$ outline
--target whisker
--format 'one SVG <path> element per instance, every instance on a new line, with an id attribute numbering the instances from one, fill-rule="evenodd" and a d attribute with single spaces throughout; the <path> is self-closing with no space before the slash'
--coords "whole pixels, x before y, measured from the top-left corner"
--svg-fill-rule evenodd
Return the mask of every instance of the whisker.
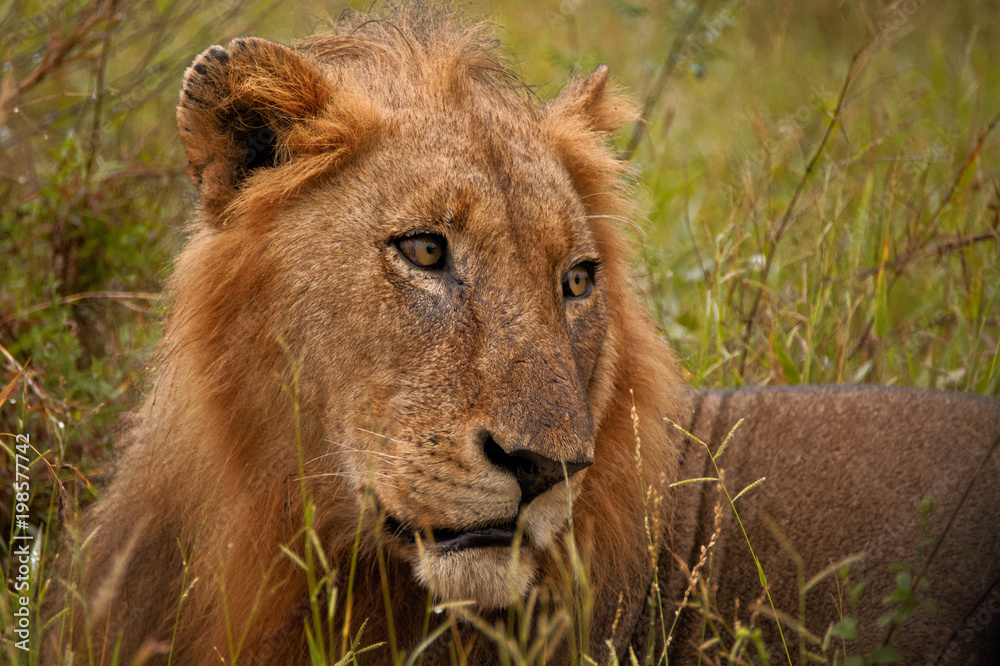
<path id="1" fill-rule="evenodd" d="M 298 477 L 296 480 L 300 481 L 326 477 L 353 478 L 353 476 L 345 473 L 328 472 Z M 384 486 L 391 488 L 395 490 L 399 490 L 398 486 L 383 481 Z M 378 473 L 374 475 L 384 479 L 391 478 L 389 475 Z"/>
<path id="2" fill-rule="evenodd" d="M 306 461 L 305 461 L 304 465 L 308 465 L 327 457 L 337 455 L 347 450 L 345 449 L 329 452 L 330 453 L 320 455 Z"/>
<path id="3" fill-rule="evenodd" d="M 383 434 L 378 433 L 358 427 L 357 430 L 378 437 L 400 444 L 405 444 L 405 442 L 395 439 Z"/>
<path id="4" fill-rule="evenodd" d="M 338 455 L 345 453 L 359 453 L 380 456 L 391 459 L 403 460 L 402 457 L 389 454 L 383 452 L 357 448 L 351 448 L 343 447 L 343 444 L 339 444 L 328 440 L 327 443 L 342 447 L 335 451 L 317 456 L 305 462 L 307 465 L 315 462 L 327 457 Z"/>
<path id="5" fill-rule="evenodd" d="M 642 237 L 646 236 L 645 230 L 634 220 L 625 216 L 609 214 L 593 214 L 591 215 L 587 215 L 587 220 L 600 219 L 605 219 L 620 223 L 631 228 L 635 232 L 639 233 Z"/>
<path id="6" fill-rule="evenodd" d="M 587 215 L 587 219 L 606 219 L 621 222 L 625 224 L 630 224 L 632 221 L 628 218 L 624 216 L 611 214 L 591 214 Z"/>
<path id="7" fill-rule="evenodd" d="M 296 477 L 296 480 L 299 481 L 317 478 L 329 477 L 352 478 L 354 476 L 348 473 L 336 472 L 324 472 Z"/>
<path id="8" fill-rule="evenodd" d="M 343 451 L 350 452 L 367 454 L 380 456 L 391 459 L 401 460 L 405 459 L 403 457 L 385 453 L 385 452 L 362 449 L 352 448 L 354 449 L 343 449 Z"/>

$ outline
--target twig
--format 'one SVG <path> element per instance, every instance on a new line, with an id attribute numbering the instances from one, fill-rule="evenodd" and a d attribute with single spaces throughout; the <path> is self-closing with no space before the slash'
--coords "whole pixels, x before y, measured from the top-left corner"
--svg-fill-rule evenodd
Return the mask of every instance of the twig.
<path id="1" fill-rule="evenodd" d="M 994 225 L 991 229 L 972 236 L 966 237 L 957 234 L 952 238 L 931 246 L 919 247 L 887 261 L 880 267 L 870 267 L 859 271 L 849 276 L 844 276 L 825 281 L 825 284 L 835 284 L 850 279 L 864 278 L 885 269 L 891 269 L 898 275 L 908 263 L 916 259 L 934 256 L 940 257 L 976 244 L 987 241 L 1000 241 L 1000 209 L 994 219 Z M 923 225 L 931 228 L 959 189 L 959 183 L 963 180 L 981 152 L 986 140 L 1000 122 L 1000 112 L 998 112 L 981 131 L 973 148 L 963 161 L 940 203 Z"/>
<path id="2" fill-rule="evenodd" d="M 927 221 L 927 226 L 932 226 L 943 210 L 950 202 L 954 195 L 959 189 L 959 184 L 978 157 L 988 137 L 1000 122 L 1000 112 L 998 112 L 980 133 L 976 143 L 972 150 L 966 157 L 959 169 L 947 193 L 934 212 Z"/>
<path id="3" fill-rule="evenodd" d="M 1000 230 L 991 230 L 968 237 L 956 237 L 932 246 L 918 249 L 899 256 L 892 260 L 888 261 L 884 264 L 884 269 L 893 269 L 898 275 L 906 264 L 915 259 L 934 256 L 940 257 L 961 249 L 986 241 L 1000 241 Z M 848 279 L 863 278 L 878 272 L 880 267 L 869 267 L 858 272 L 851 276 L 844 276 L 828 281 L 827 284 L 837 283 Z"/>
<path id="4" fill-rule="evenodd" d="M 850 64 L 833 111 L 829 112 L 830 118 L 823 138 L 815 151 L 798 183 L 791 199 L 765 252 L 765 262 L 760 270 L 759 283 L 750 312 L 746 319 L 746 326 L 742 340 L 742 348 L 740 366 L 740 375 L 745 372 L 750 337 L 763 294 L 766 288 L 769 274 L 778 245 L 791 223 L 795 211 L 795 207 L 809 177 L 814 172 L 838 122 L 845 105 L 846 94 L 866 60 L 870 50 L 866 47 L 854 55 Z"/>
<path id="5" fill-rule="evenodd" d="M 28 387 L 31 391 L 39 400 L 41 406 L 47 417 L 52 418 L 52 413 L 49 408 L 49 403 L 59 405 L 64 411 L 67 407 L 66 401 L 58 401 L 48 396 L 45 392 L 34 380 L 31 373 L 26 371 L 30 360 L 22 366 L 14 357 L 3 345 L 0 345 L 0 354 L 7 359 L 8 363 L 12 365 L 16 371 L 18 376 L 22 376 Z"/>
<path id="6" fill-rule="evenodd" d="M 159 299 L 162 295 L 157 292 L 130 292 L 105 291 L 101 292 L 81 292 L 31 306 L 20 312 L 0 320 L 0 326 L 21 319 L 26 316 L 55 306 L 67 304 L 87 299 L 100 299 L 120 301 L 127 307 L 127 302 L 131 300 L 145 300 L 150 301 Z"/>
<path id="7" fill-rule="evenodd" d="M 662 95 L 668 81 L 681 58 L 680 53 L 698 22 L 703 11 L 703 7 L 699 3 L 690 13 L 672 43 L 663 66 L 643 104 L 640 119 L 635 122 L 632 135 L 622 155 L 623 160 L 630 160 L 644 136 L 646 125 L 656 103 Z"/>
<path id="8" fill-rule="evenodd" d="M 96 14 L 83 19 L 77 27 L 70 34 L 66 39 L 58 41 L 52 49 L 46 49 L 44 61 L 29 74 L 17 87 L 16 95 L 21 95 L 39 83 L 47 76 L 61 66 L 67 57 L 74 48 L 83 42 L 84 38 L 98 22 L 102 19 L 102 15 Z"/>
<path id="9" fill-rule="evenodd" d="M 96 69 L 94 93 L 93 121 L 90 132 L 90 143 L 84 171 L 84 181 L 89 185 L 97 153 L 99 148 L 102 122 L 102 109 L 104 97 L 104 84 L 108 58 L 110 52 L 111 32 L 110 28 L 113 23 L 113 14 L 116 8 L 118 0 L 108 0 L 101 14 L 101 18 L 108 24 L 101 39 L 102 43 L 101 52 L 96 64 Z"/>
<path id="10" fill-rule="evenodd" d="M 982 459 L 973 474 L 964 492 L 955 508 L 951 513 L 943 530 L 937 538 L 929 555 L 917 573 L 911 580 L 909 589 L 914 590 L 919 582 L 925 575 L 950 529 L 972 489 L 976 481 L 1000 446 L 1000 434 L 993 441 L 988 452 Z M 886 646 L 893 634 L 897 623 L 891 623 L 881 645 Z"/>

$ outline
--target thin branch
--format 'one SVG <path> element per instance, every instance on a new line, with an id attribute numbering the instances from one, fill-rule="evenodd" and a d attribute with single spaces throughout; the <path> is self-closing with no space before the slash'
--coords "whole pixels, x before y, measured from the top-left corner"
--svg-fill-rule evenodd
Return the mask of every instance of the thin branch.
<path id="1" fill-rule="evenodd" d="M 940 257 L 985 241 L 1000 241 L 1000 230 L 993 229 L 968 237 L 957 236 L 953 239 L 947 240 L 935 245 L 918 249 L 898 256 L 884 264 L 884 269 L 891 269 L 897 274 L 901 273 L 906 264 L 916 259 L 928 257 Z M 825 284 L 831 284 L 850 279 L 862 278 L 876 273 L 881 269 L 878 267 L 869 267 L 849 276 L 843 276 L 829 281 Z"/>
<path id="2" fill-rule="evenodd" d="M 959 191 L 960 183 L 975 163 L 988 137 L 1000 122 L 1000 112 L 998 112 L 980 133 L 975 145 L 961 165 L 947 193 L 934 212 L 927 221 L 927 226 L 932 226 L 946 206 L 950 203 L 955 193 Z"/>
<path id="3" fill-rule="evenodd" d="M 1000 220 L 1000 209 L 994 217 L 994 226 L 988 230 L 972 236 L 966 237 L 957 234 L 952 238 L 934 245 L 920 247 L 904 253 L 885 263 L 880 269 L 892 269 L 898 276 L 907 264 L 916 259 L 930 257 L 941 257 L 962 249 L 987 241 L 1000 241 L 1000 229 L 997 224 Z M 929 227 L 933 226 L 940 215 L 960 189 L 960 184 L 977 160 L 987 139 L 1000 122 L 999 111 L 980 132 L 974 147 L 964 159 L 941 202 L 923 225 Z M 870 267 L 859 271 L 849 276 L 843 276 L 827 281 L 823 284 L 835 284 L 847 280 L 867 277 L 878 272 L 881 267 Z"/>
<path id="4" fill-rule="evenodd" d="M 66 400 L 57 400 L 48 396 L 33 378 L 33 373 L 26 371 L 31 359 L 22 366 L 11 353 L 0 343 L 0 353 L 14 369 L 18 376 L 23 377 L 27 386 L 39 401 L 41 407 L 46 416 L 51 419 L 53 415 L 49 405 L 57 405 L 61 410 L 65 411 L 68 407 Z"/>
<path id="5" fill-rule="evenodd" d="M 52 47 L 46 49 L 44 61 L 19 83 L 16 94 L 20 96 L 43 80 L 51 73 L 60 67 L 74 48 L 83 43 L 85 38 L 93 28 L 104 17 L 100 12 L 85 18 L 80 23 L 65 39 L 59 40 Z"/>
<path id="6" fill-rule="evenodd" d="M 13 315 L 0 319 L 0 326 L 23 318 L 28 315 L 54 307 L 88 299 L 96 299 L 120 301 L 127 306 L 130 300 L 145 300 L 150 301 L 159 299 L 162 295 L 157 292 L 127 292 L 103 291 L 101 292 L 82 292 L 74 294 L 31 306 Z"/>
<path id="7" fill-rule="evenodd" d="M 663 66 L 643 104 L 640 119 L 635 122 L 632 135 L 622 155 L 622 159 L 627 161 L 631 158 L 644 137 L 646 125 L 656 103 L 662 95 L 668 82 L 681 58 L 681 51 L 687 43 L 690 36 L 701 17 L 704 8 L 699 3 L 690 13 L 672 43 Z"/>
<path id="8" fill-rule="evenodd" d="M 766 288 L 770 270 L 780 241 L 790 226 L 794 216 L 796 205 L 810 176 L 816 169 L 844 110 L 847 92 L 865 63 L 870 52 L 870 48 L 864 48 L 853 57 L 842 85 L 834 110 L 829 113 L 830 119 L 823 137 L 816 149 L 796 187 L 792 197 L 765 252 L 765 262 L 760 270 L 759 283 L 750 312 L 746 319 L 746 326 L 742 340 L 742 348 L 740 366 L 740 375 L 745 372 L 750 337 L 763 294 Z"/>
<path id="9" fill-rule="evenodd" d="M 90 132 L 90 143 L 84 171 L 84 180 L 89 186 L 94 164 L 100 143 L 102 120 L 102 109 L 104 98 L 104 86 L 111 41 L 111 27 L 115 22 L 113 15 L 117 6 L 117 0 L 109 0 L 106 4 L 100 18 L 106 22 L 107 26 L 101 39 L 102 44 L 100 55 L 95 66 L 96 70 L 94 96 L 93 120 Z"/>
<path id="10" fill-rule="evenodd" d="M 923 579 L 948 533 L 977 480 L 987 466 L 994 454 L 1000 446 L 1000 436 L 996 436 L 993 441 L 988 452 L 982 459 L 972 475 L 970 480 L 957 505 L 951 513 L 943 530 L 936 539 L 929 555 L 915 576 L 911 578 L 910 589 L 915 590 L 919 581 Z M 896 623 L 891 623 L 882 642 L 883 647 L 888 644 L 896 628 Z"/>

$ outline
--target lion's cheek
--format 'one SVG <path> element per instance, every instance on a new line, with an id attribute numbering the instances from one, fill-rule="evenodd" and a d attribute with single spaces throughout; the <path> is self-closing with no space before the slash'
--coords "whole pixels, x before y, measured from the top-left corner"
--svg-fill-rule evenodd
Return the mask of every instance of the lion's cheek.
<path id="1" fill-rule="evenodd" d="M 418 550 L 413 562 L 414 576 L 432 592 L 438 602 L 463 601 L 472 600 L 482 609 L 503 608 L 526 596 L 534 580 L 536 570 L 535 559 L 530 551 L 496 547 L 444 553 Z"/>
<path id="2" fill-rule="evenodd" d="M 382 507 L 390 515 L 415 527 L 434 528 L 450 528 L 466 526 L 471 522 L 504 522 L 516 516 L 519 496 L 516 484 L 511 478 L 485 470 L 475 471 L 467 464 L 456 465 L 451 469 L 431 455 L 399 455 L 387 462 L 373 479 L 375 492 Z"/>

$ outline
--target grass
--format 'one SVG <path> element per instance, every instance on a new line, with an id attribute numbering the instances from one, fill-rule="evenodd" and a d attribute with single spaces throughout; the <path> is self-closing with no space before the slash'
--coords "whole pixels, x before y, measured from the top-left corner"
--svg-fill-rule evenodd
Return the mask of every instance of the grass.
<path id="1" fill-rule="evenodd" d="M 568 72 L 606 62 L 643 107 L 647 123 L 616 138 L 633 159 L 632 179 L 646 215 L 636 242 L 641 288 L 662 334 L 680 351 L 690 383 L 701 387 L 867 381 L 1000 395 L 1000 185 L 996 127 L 1000 112 L 1000 30 L 988 3 L 852 2 L 826 7 L 792 3 L 553 0 L 528 6 L 504 0 L 469 8 L 495 17 L 511 61 L 544 100 L 556 93 Z M 0 10 L 0 238 L 0 338 L 3 394 L 0 478 L 16 479 L 16 433 L 30 435 L 30 531 L 34 546 L 30 568 L 30 608 L 35 641 L 61 519 L 98 497 L 106 480 L 119 416 L 136 406 L 164 315 L 156 303 L 190 196 L 172 116 L 183 68 L 207 45 L 249 32 L 284 41 L 310 33 L 321 20 L 340 10 L 307 3 L 235 2 L 206 9 L 191 0 L 24 1 Z M 713 574 L 709 547 L 684 601 L 700 608 L 715 633 L 714 660 L 737 664 L 760 652 L 759 636 L 752 627 L 727 627 L 712 615 L 706 583 Z M 808 648 L 835 663 L 858 663 L 849 643 L 858 633 L 849 616 Z M 583 606 L 552 615 L 543 637 L 588 643 Z M 536 663 L 547 647 L 523 634 L 493 636 L 514 663 Z M 318 661 L 364 648 L 364 637 L 344 635 L 337 650 L 317 644 Z M 860 592 L 847 564 L 825 573 L 843 582 L 845 609 Z M 0 521 L 15 527 L 16 491 L 0 485 Z M 40 656 L 17 651 L 6 632 L 0 650 L 11 663 L 38 664 Z M 316 589 L 331 582 L 318 553 L 304 561 Z M 13 627 L 18 594 L 0 595 L 2 626 Z M 537 617 L 544 600 L 528 599 L 522 617 Z M 11 579 L 14 539 L 0 546 Z M 451 618 L 469 614 L 466 608 L 438 608 Z M 662 603 L 663 619 L 675 618 L 673 605 Z M 569 578 L 583 562 L 566 562 Z M 788 650 L 802 662 L 806 647 Z"/>
<path id="2" fill-rule="evenodd" d="M 716 473 L 716 477 L 686 479 L 673 483 L 671 487 L 693 483 L 707 482 L 717 484 L 725 496 L 727 502 L 735 517 L 753 560 L 757 570 L 763 593 L 766 598 L 773 616 L 778 616 L 770 593 L 765 572 L 755 552 L 744 527 L 734 502 L 767 479 L 763 477 L 752 482 L 733 497 L 725 483 L 724 476 L 718 462 L 742 421 L 738 422 L 732 429 L 727 437 L 713 454 L 710 446 L 675 422 L 664 419 L 669 421 L 671 425 L 693 441 L 706 449 Z M 791 661 L 781 622 L 776 624 L 784 653 L 789 662 Z M 665 605 L 660 601 L 661 608 Z M 710 547 L 705 550 L 710 551 Z"/>

